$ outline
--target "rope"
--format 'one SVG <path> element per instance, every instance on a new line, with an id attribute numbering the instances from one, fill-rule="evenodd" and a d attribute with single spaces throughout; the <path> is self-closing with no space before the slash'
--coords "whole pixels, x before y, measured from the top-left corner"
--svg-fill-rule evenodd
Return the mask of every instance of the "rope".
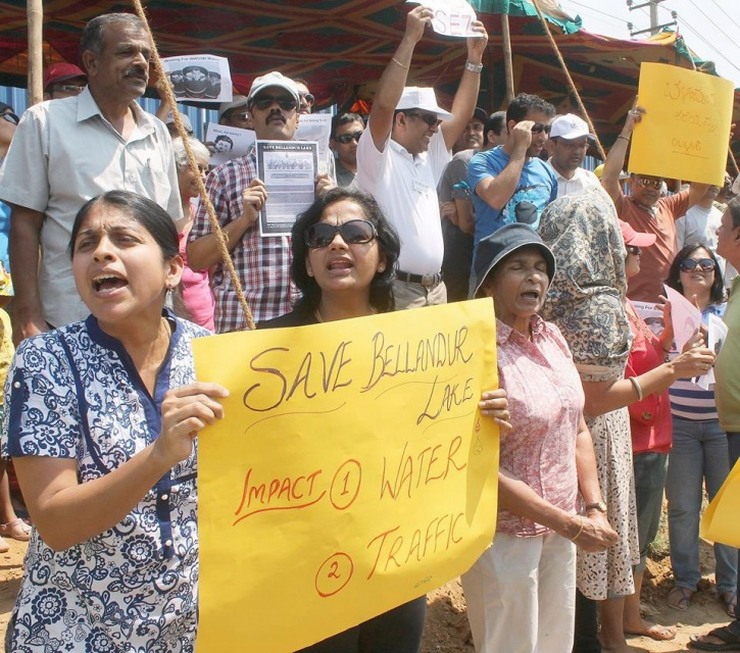
<path id="1" fill-rule="evenodd" d="M 557 57 L 582 113 L 589 126 L 591 132 L 595 138 L 597 147 L 603 160 L 606 160 L 606 153 L 599 139 L 593 124 L 585 107 L 579 93 L 575 83 L 569 72 L 564 59 L 559 49 L 543 14 L 540 8 L 537 0 L 533 0 L 533 4 L 537 12 L 539 19 Z"/>
<path id="2" fill-rule="evenodd" d="M 178 135 L 182 138 L 188 161 L 188 165 L 196 180 L 201 200 L 205 206 L 210 224 L 217 238 L 218 246 L 222 259 L 228 271 L 240 305 L 245 316 L 248 328 L 254 330 L 255 326 L 252 314 L 247 302 L 232 259 L 227 246 L 227 241 L 215 213 L 213 205 L 208 195 L 194 155 L 189 143 L 189 139 L 176 104 L 176 100 L 171 86 L 165 82 L 166 76 L 156 43 L 143 7 L 140 0 L 133 0 L 136 12 L 143 23 L 150 39 L 152 48 L 152 58 L 158 78 L 162 81 L 159 90 L 165 94 L 164 100 L 171 109 Z"/>

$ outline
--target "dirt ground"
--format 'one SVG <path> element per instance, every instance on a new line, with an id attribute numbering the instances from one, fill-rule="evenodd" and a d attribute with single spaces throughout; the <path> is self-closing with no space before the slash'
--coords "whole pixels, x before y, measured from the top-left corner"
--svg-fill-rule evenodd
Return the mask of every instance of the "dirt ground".
<path id="1" fill-rule="evenodd" d="M 633 651 L 663 653 L 672 653 L 685 650 L 690 635 L 704 633 L 708 628 L 726 623 L 728 619 L 715 593 L 711 574 L 707 573 L 699 592 L 694 595 L 691 607 L 686 611 L 678 612 L 667 607 L 666 596 L 672 586 L 672 576 L 668 558 L 649 561 L 643 593 L 643 601 L 651 619 L 663 625 L 676 625 L 679 631 L 674 641 L 658 642 L 640 636 L 628 639 Z M 474 653 L 465 611 L 465 602 L 459 581 L 455 580 L 429 595 L 429 605 L 422 649 L 422 653 Z M 0 554 L 0 642 L 2 642 L 22 573 L 22 565 L 26 544 L 7 539 L 11 548 L 9 552 Z M 713 555 L 710 546 L 702 544 L 702 564 L 708 572 L 713 566 Z"/>

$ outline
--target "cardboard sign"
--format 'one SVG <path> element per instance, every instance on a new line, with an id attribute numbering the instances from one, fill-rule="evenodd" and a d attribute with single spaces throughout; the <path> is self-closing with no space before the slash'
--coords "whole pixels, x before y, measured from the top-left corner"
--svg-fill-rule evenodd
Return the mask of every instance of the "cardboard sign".
<path id="1" fill-rule="evenodd" d="M 498 427 L 477 409 L 482 391 L 497 387 L 494 316 L 490 299 L 293 328 L 228 334 L 199 339 L 193 343 L 198 380 L 219 382 L 230 389 L 223 420 L 199 434 L 200 619 L 197 646 L 199 653 L 230 651 L 290 652 L 308 646 L 434 589 L 468 569 L 492 541 L 496 518 L 498 454 Z"/>
<path id="2" fill-rule="evenodd" d="M 728 80 L 666 64 L 643 63 L 641 68 L 637 103 L 646 109 L 646 113 L 635 128 L 630 152 L 629 172 L 710 184 L 723 187 L 734 97 L 733 83 Z"/>

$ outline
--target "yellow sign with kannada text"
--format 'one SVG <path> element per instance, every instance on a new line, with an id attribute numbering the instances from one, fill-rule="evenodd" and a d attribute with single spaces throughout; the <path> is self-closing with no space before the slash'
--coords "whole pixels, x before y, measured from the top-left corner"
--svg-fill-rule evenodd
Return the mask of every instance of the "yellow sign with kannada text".
<path id="1" fill-rule="evenodd" d="M 629 164 L 629 172 L 723 186 L 726 165 L 734 97 L 734 89 L 732 81 L 666 64 L 643 63 L 641 67 L 637 103 L 646 110 L 641 122 L 636 125 L 633 136 Z"/>
<path id="2" fill-rule="evenodd" d="M 494 314 L 490 298 L 294 328 L 227 334 L 199 339 L 193 343 L 198 380 L 218 382 L 229 389 L 224 419 L 198 434 L 200 570 L 198 652 L 207 653 L 230 651 L 293 652 L 424 594 L 467 570 L 492 541 L 496 518 L 498 455 L 498 427 L 478 410 L 481 392 L 497 387 Z"/>

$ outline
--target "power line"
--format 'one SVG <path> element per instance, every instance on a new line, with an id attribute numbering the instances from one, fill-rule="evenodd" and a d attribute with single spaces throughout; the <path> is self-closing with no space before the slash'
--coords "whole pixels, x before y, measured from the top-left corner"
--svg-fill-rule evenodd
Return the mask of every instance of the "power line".
<path id="1" fill-rule="evenodd" d="M 682 23 L 682 26 L 688 30 L 708 48 L 718 55 L 720 56 L 722 62 L 730 66 L 739 72 L 740 72 L 740 68 L 728 57 L 720 51 L 710 42 L 706 40 L 703 36 L 687 23 Z"/>
<path id="2" fill-rule="evenodd" d="M 609 13 L 595 9 L 592 7 L 584 4 L 575 0 L 569 0 L 569 4 L 575 5 L 586 9 L 594 15 L 606 16 L 613 19 L 622 27 L 627 31 L 627 21 L 619 17 Z M 604 22 L 610 22 L 609 20 Z"/>
<path id="3" fill-rule="evenodd" d="M 734 42 L 734 38 L 730 37 L 721 27 L 714 22 L 707 12 L 704 12 L 698 8 L 694 2 L 690 2 L 694 7 L 703 14 L 706 19 L 722 34 L 731 42 Z"/>
<path id="4" fill-rule="evenodd" d="M 720 6 L 716 0 L 711 0 L 713 3 L 724 16 L 725 17 L 729 19 L 734 25 L 740 29 L 740 24 L 737 23 L 732 17 L 730 13 L 725 10 Z"/>

